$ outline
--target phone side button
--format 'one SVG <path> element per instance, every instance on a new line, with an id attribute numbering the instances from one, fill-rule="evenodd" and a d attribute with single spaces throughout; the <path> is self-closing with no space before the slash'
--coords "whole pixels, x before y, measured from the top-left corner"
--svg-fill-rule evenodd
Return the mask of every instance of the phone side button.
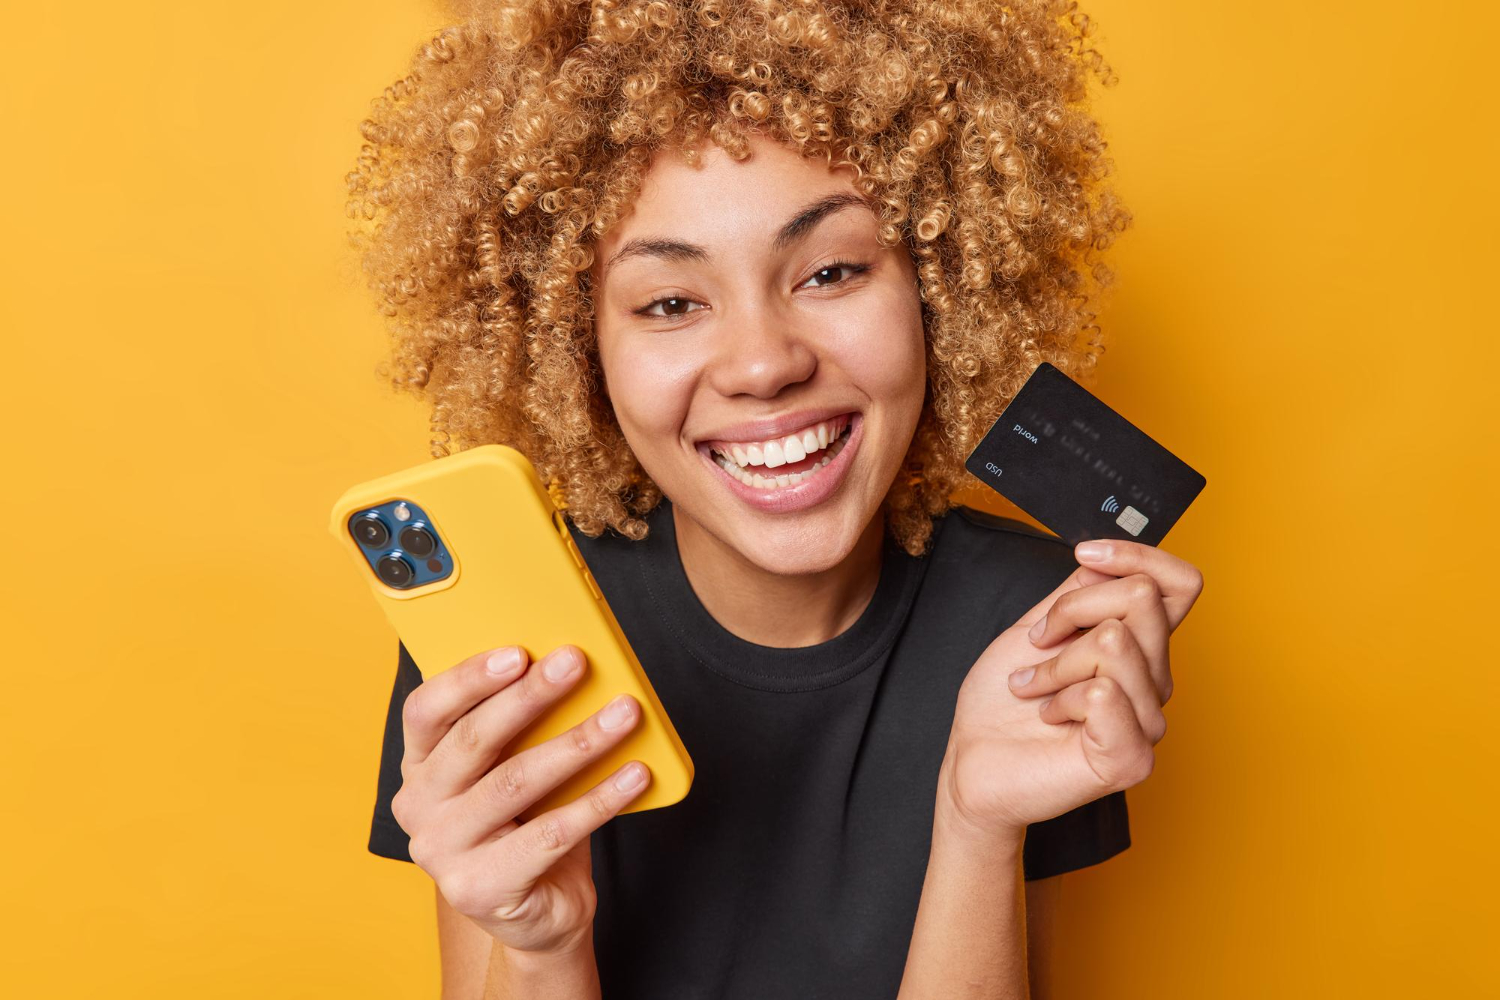
<path id="1" fill-rule="evenodd" d="M 603 601 L 603 595 L 591 574 L 585 568 L 584 573 L 585 581 L 596 600 Z"/>

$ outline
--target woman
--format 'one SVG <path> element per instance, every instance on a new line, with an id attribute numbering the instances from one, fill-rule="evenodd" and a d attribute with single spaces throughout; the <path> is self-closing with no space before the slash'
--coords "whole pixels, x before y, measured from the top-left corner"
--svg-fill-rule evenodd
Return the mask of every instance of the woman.
<path id="1" fill-rule="evenodd" d="M 515 647 L 484 651 L 425 682 L 401 648 L 370 844 L 374 853 L 416 861 L 436 882 L 445 997 L 925 997 L 1045 995 L 1050 911 L 1062 873 L 1102 861 L 1130 845 L 1123 790 L 1149 775 L 1171 688 L 1167 640 L 1201 592 L 1201 574 L 1182 560 L 1135 542 L 1065 544 L 1014 521 L 952 507 L 964 457 L 1040 360 L 1080 373 L 1094 361 L 1084 282 L 1109 276 L 1092 257 L 1129 218 L 1097 184 L 1106 167 L 1096 124 L 1074 106 L 1097 56 L 1080 45 L 1087 26 L 1049 4 L 595 3 L 479 4 L 429 44 L 363 127 L 369 143 L 351 180 L 351 208 L 371 226 L 365 263 L 396 330 L 393 380 L 431 401 L 436 452 L 497 440 L 524 450 L 563 500 L 582 551 L 697 766 L 693 790 L 674 807 L 617 815 L 650 781 L 635 761 L 575 802 L 518 825 L 524 807 L 629 735 L 640 709 L 627 695 L 569 733 L 505 760 L 500 749 L 589 669 L 571 646 L 530 663 Z"/>

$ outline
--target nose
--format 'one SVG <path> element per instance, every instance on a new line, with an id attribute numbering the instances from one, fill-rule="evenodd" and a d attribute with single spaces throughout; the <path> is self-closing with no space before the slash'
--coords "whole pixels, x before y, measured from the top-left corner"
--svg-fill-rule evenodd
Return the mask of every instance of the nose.
<path id="1" fill-rule="evenodd" d="M 710 384 L 723 396 L 748 395 L 764 399 L 772 398 L 789 387 L 810 379 L 818 367 L 817 353 L 798 324 L 772 309 L 757 309 L 739 317 L 722 331 L 721 347 L 713 360 Z"/>

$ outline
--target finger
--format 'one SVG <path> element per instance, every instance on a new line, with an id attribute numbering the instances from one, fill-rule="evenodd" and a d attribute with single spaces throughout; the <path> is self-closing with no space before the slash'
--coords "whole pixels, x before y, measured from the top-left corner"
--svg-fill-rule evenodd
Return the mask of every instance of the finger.
<path id="1" fill-rule="evenodd" d="M 528 889 L 566 854 L 641 794 L 650 783 L 650 770 L 642 761 L 629 762 L 574 801 L 543 813 L 514 829 L 482 850 L 491 855 L 497 867 L 514 874 L 509 877 L 523 882 Z"/>
<path id="2" fill-rule="evenodd" d="M 1071 721 L 1082 724 L 1082 737 L 1087 762 L 1108 790 L 1130 787 L 1148 777 L 1154 765 L 1154 751 L 1140 726 L 1135 713 L 1122 688 L 1109 677 L 1095 677 L 1064 689 L 1042 705 L 1040 716 L 1044 722 L 1059 724 Z"/>
<path id="3" fill-rule="evenodd" d="M 1054 602 L 1064 594 L 1099 580 L 1105 580 L 1110 578 L 1087 567 L 1080 566 L 1071 572 L 1069 576 L 1017 620 L 1012 629 L 1019 627 L 1028 630 L 1034 622 L 1043 617 Z"/>
<path id="4" fill-rule="evenodd" d="M 1081 564 L 1113 576 L 1121 577 L 1136 573 L 1146 573 L 1157 582 L 1167 612 L 1169 627 L 1174 630 L 1188 612 L 1203 589 L 1203 575 L 1194 565 L 1156 547 L 1137 542 L 1115 539 L 1083 541 L 1075 547 L 1075 555 Z"/>
<path id="5" fill-rule="evenodd" d="M 525 901 L 535 884 L 571 851 L 580 849 L 588 838 L 651 785 L 651 768 L 633 759 L 576 799 L 523 823 L 507 823 L 502 834 L 465 856 L 468 874 L 443 886 L 443 895 L 459 914 L 492 916 L 497 905 L 513 910 Z M 578 852 L 586 871 L 592 872 L 591 856 L 586 848 Z M 505 896 L 496 898 L 496 879 Z"/>
<path id="6" fill-rule="evenodd" d="M 465 846 L 480 843 L 566 780 L 612 750 L 634 729 L 641 716 L 640 704 L 631 695 L 620 695 L 589 717 L 567 731 L 507 758 L 488 771 L 462 795 L 462 805 L 450 815 L 449 826 L 455 843 Z"/>
<path id="7" fill-rule="evenodd" d="M 586 658 L 576 646 L 565 645 L 551 651 L 520 677 L 473 708 L 454 723 L 428 757 L 424 765 L 428 787 L 442 798 L 460 794 L 494 766 L 504 748 L 527 726 L 575 686 L 586 671 Z"/>
<path id="8" fill-rule="evenodd" d="M 497 692 L 520 676 L 526 665 L 528 655 L 518 646 L 508 646 L 477 653 L 452 668 L 427 679 L 408 695 L 403 705 L 404 775 L 408 766 L 421 763 L 460 717 L 481 701 Z"/>
<path id="9" fill-rule="evenodd" d="M 1146 655 L 1128 627 L 1116 619 L 1107 619 L 1055 656 L 1035 666 L 1014 671 L 1007 679 L 1012 693 L 1021 698 L 1033 698 L 1055 693 L 1094 677 L 1107 677 L 1116 682 L 1125 693 L 1148 740 L 1154 745 L 1164 736 L 1166 725 L 1161 698 Z"/>
<path id="10" fill-rule="evenodd" d="M 1166 680 L 1169 674 L 1168 657 L 1170 629 L 1159 586 L 1153 578 L 1142 572 L 1121 578 L 1109 578 L 1104 582 L 1079 588 L 1062 595 L 1043 618 L 1032 626 L 1029 636 L 1035 646 L 1044 648 L 1075 633 L 1078 629 L 1091 628 L 1108 619 L 1119 619 L 1128 626 L 1150 662 L 1152 675 L 1164 693 Z"/>

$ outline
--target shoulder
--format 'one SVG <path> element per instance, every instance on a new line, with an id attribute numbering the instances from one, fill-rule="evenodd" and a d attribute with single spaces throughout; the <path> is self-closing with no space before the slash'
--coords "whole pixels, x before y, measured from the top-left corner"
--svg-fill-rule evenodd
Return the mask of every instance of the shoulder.
<path id="1" fill-rule="evenodd" d="M 933 543 L 923 558 L 927 563 L 920 601 L 950 622 L 950 627 L 992 638 L 1060 584 L 1077 566 L 1071 545 L 1022 521 L 960 506 L 951 509 L 935 521 Z"/>
<path id="2" fill-rule="evenodd" d="M 675 557 L 675 544 L 671 537 L 672 522 L 668 504 L 664 501 L 643 516 L 648 529 L 645 537 L 637 540 L 626 536 L 611 528 L 606 528 L 597 536 L 583 534 L 569 519 L 568 527 L 578 549 L 593 576 L 612 602 L 619 598 L 619 587 L 632 585 L 632 581 L 638 580 L 641 566 L 659 567 L 662 560 Z"/>
<path id="3" fill-rule="evenodd" d="M 994 567 L 997 559 L 1004 559 L 1009 570 L 1018 573 L 1034 572 L 1046 576 L 1062 568 L 1069 573 L 1075 565 L 1072 546 L 1057 537 L 1019 520 L 963 506 L 955 506 L 938 519 L 929 556 L 946 563 L 973 564 Z"/>

